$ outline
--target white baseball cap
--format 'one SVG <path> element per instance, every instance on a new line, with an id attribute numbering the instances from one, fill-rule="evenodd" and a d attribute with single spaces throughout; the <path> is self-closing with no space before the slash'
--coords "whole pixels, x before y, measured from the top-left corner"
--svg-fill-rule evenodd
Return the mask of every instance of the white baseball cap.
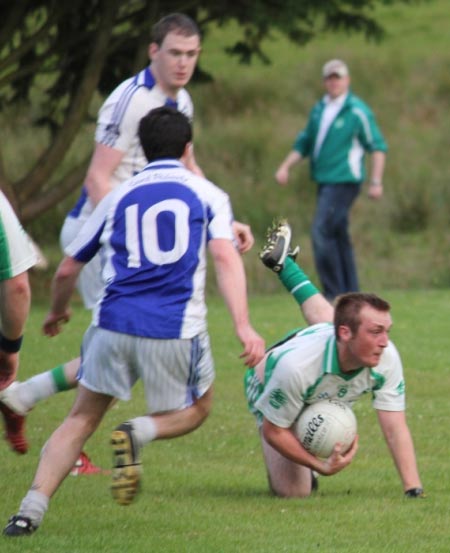
<path id="1" fill-rule="evenodd" d="M 326 78 L 334 74 L 340 77 L 344 77 L 349 75 L 348 66 L 342 60 L 334 59 L 329 61 L 323 66 L 322 73 L 323 77 Z"/>

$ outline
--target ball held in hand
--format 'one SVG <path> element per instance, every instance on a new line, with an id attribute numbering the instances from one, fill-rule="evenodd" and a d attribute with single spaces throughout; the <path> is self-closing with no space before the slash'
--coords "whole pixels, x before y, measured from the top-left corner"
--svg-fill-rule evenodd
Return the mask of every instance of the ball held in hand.
<path id="1" fill-rule="evenodd" d="M 347 452 L 356 437 L 357 429 L 357 423 L 356 418 L 350 406 L 338 400 L 329 399 L 319 401 L 308 406 L 303 410 L 293 428 L 294 432 L 302 444 L 305 449 L 315 456 L 322 458 L 328 458 L 334 450 L 335 445 L 339 442 L 342 448 L 341 453 Z"/>

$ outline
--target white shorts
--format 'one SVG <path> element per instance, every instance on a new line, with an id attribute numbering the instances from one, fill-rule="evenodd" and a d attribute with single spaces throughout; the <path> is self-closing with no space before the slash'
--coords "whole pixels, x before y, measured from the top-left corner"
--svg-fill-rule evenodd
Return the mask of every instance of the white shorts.
<path id="1" fill-rule="evenodd" d="M 101 274 L 101 263 L 100 256 L 98 253 L 91 261 L 84 266 L 77 280 L 77 288 L 82 299 L 86 309 L 92 310 L 102 295 L 104 284 Z M 60 244 L 63 251 L 72 242 L 79 232 L 87 218 L 75 218 L 68 216 L 65 220 L 60 233 Z"/>
<path id="2" fill-rule="evenodd" d="M 9 279 L 23 273 L 36 264 L 37 260 L 37 253 L 31 241 L 19 221 L 5 195 L 0 190 L 0 281 Z"/>
<path id="3" fill-rule="evenodd" d="M 165 340 L 139 337 L 110 331 L 91 325 L 84 335 L 82 346 L 80 371 L 78 376 L 80 383 L 91 391 L 108 395 L 123 400 L 131 400 L 131 389 L 138 379 L 142 379 L 149 414 L 164 411 L 180 410 L 192 405 L 194 401 L 202 396 L 212 385 L 215 375 L 208 334 L 205 332 L 191 339 L 169 339 Z"/>

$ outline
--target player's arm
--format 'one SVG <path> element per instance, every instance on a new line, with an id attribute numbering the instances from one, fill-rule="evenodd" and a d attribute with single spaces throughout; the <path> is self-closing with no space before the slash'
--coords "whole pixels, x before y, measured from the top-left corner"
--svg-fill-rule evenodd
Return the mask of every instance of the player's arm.
<path id="1" fill-rule="evenodd" d="M 243 352 L 240 357 L 244 359 L 246 366 L 254 366 L 263 358 L 265 351 L 265 344 L 263 340 L 250 324 L 248 309 L 245 273 L 241 257 L 230 240 L 222 239 L 212 239 L 209 243 L 209 248 L 214 264 L 218 285 L 232 318 L 236 334 L 244 348 Z"/>
<path id="2" fill-rule="evenodd" d="M 420 491 L 422 487 L 418 471 L 414 447 L 412 437 L 406 421 L 406 416 L 404 411 L 389 411 L 377 410 L 377 414 L 379 423 L 388 446 L 401 479 L 405 493 L 415 490 Z M 415 494 L 407 494 L 413 497 L 422 495 L 419 493 Z"/>
<path id="3" fill-rule="evenodd" d="M 282 186 L 287 186 L 289 179 L 289 175 L 290 169 L 298 163 L 303 159 L 301 154 L 297 150 L 292 150 L 282 162 L 275 173 L 275 177 L 278 183 Z"/>
<path id="4" fill-rule="evenodd" d="M 75 288 L 77 279 L 84 264 L 69 256 L 65 256 L 58 267 L 52 281 L 51 290 L 51 306 L 43 324 L 43 332 L 48 336 L 55 336 L 61 332 L 61 325 L 70 319 L 70 314 L 69 305 L 71 297 Z"/>
<path id="5" fill-rule="evenodd" d="M 97 142 L 94 151 L 87 173 L 85 181 L 85 186 L 89 197 L 95 206 L 111 189 L 111 178 L 114 172 L 120 163 L 124 155 L 122 151 L 105 145 Z"/>
<path id="6" fill-rule="evenodd" d="M 379 199 L 383 194 L 383 178 L 386 156 L 385 152 L 381 151 L 374 151 L 371 155 L 371 178 L 370 178 L 368 194 L 370 198 L 375 199 Z"/>
<path id="7" fill-rule="evenodd" d="M 204 173 L 198 164 L 195 157 L 193 144 L 191 143 L 187 149 L 186 154 L 183 160 L 186 167 L 188 169 L 198 176 L 204 177 Z"/>
<path id="8" fill-rule="evenodd" d="M 329 476 L 341 471 L 350 464 L 357 450 L 358 444 L 358 438 L 356 438 L 351 447 L 343 456 L 340 451 L 340 446 L 336 445 L 335 449 L 328 459 L 319 459 L 308 452 L 301 444 L 292 431 L 288 428 L 283 428 L 276 425 L 264 417 L 262 430 L 264 437 L 268 443 L 282 455 L 288 459 L 296 463 L 309 468 L 317 472 L 322 475 Z"/>
<path id="9" fill-rule="evenodd" d="M 67 322 L 70 318 L 69 304 L 79 275 L 84 265 L 94 257 L 101 247 L 101 237 L 104 227 L 107 213 L 113 200 L 114 193 L 106 196 L 96 207 L 84 224 L 76 237 L 65 249 L 65 255 L 53 277 L 51 289 L 51 305 L 50 310 L 43 324 L 43 333 L 49 336 L 53 336 L 61 332 L 61 324 Z"/>
<path id="10" fill-rule="evenodd" d="M 334 316 L 334 308 L 325 298 L 321 293 L 317 293 L 305 300 L 300 306 L 304 318 L 309 326 L 320 323 L 327 322 L 333 322 Z"/>

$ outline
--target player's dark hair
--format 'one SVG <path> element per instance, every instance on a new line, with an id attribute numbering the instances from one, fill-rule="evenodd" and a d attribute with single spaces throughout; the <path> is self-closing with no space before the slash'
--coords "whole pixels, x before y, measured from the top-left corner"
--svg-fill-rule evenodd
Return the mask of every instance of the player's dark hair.
<path id="1" fill-rule="evenodd" d="M 356 334 L 361 323 L 360 313 L 362 308 L 367 305 L 378 311 L 385 312 L 390 311 L 390 304 L 375 294 L 353 292 L 340 295 L 336 300 L 334 312 L 334 323 L 336 339 L 339 339 L 338 332 L 339 327 L 343 325 L 348 326 L 353 334 Z"/>
<path id="2" fill-rule="evenodd" d="M 182 113 L 172 107 L 167 106 L 163 106 L 152 110 L 145 116 L 141 119 L 138 132 L 142 147 L 149 162 L 157 159 L 168 158 L 172 158 L 179 159 L 183 155 L 186 145 L 192 141 L 192 129 L 188 118 Z"/>
<path id="3" fill-rule="evenodd" d="M 152 42 L 156 43 L 160 47 L 168 33 L 173 32 L 189 38 L 194 35 L 198 35 L 200 39 L 200 30 L 196 23 L 187 15 L 180 13 L 172 13 L 159 20 L 152 28 Z"/>

